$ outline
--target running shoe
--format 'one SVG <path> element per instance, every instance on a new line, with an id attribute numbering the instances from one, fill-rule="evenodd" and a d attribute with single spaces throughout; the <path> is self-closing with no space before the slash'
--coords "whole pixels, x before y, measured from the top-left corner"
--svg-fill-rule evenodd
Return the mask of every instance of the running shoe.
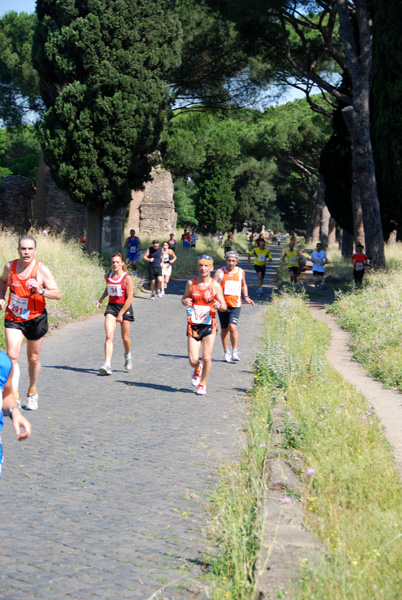
<path id="1" fill-rule="evenodd" d="M 191 382 L 194 387 L 196 387 L 199 385 L 201 378 L 203 369 L 203 365 L 201 361 L 200 364 L 200 369 L 198 370 L 196 369 L 193 374 Z"/>
<path id="2" fill-rule="evenodd" d="M 155 299 L 155 295 L 153 292 L 151 295 L 151 300 L 154 300 Z"/>
<path id="3" fill-rule="evenodd" d="M 112 371 L 111 366 L 106 363 L 103 363 L 105 364 L 101 366 L 99 370 L 99 373 L 103 375 L 111 375 L 112 373 Z"/>
<path id="4" fill-rule="evenodd" d="M 223 361 L 229 363 L 231 363 L 232 362 L 231 355 L 229 350 L 224 350 Z"/>
<path id="5" fill-rule="evenodd" d="M 132 359 L 130 358 L 126 358 L 125 356 L 125 368 L 128 372 L 132 370 Z"/>
<path id="6" fill-rule="evenodd" d="M 207 390 L 206 385 L 202 384 L 199 384 L 195 391 L 197 395 L 205 395 L 207 394 Z"/>
<path id="7" fill-rule="evenodd" d="M 239 354 L 238 356 L 238 352 L 237 350 L 233 350 L 231 359 L 233 360 L 231 361 L 240 361 Z"/>
<path id="8" fill-rule="evenodd" d="M 27 395 L 27 397 L 25 407 L 26 410 L 31 410 L 33 411 L 38 409 L 38 395 L 35 391 L 35 393 L 31 393 Z"/>
<path id="9" fill-rule="evenodd" d="M 158 290 L 157 295 L 160 299 L 162 297 L 162 293 L 163 292 L 159 291 Z"/>

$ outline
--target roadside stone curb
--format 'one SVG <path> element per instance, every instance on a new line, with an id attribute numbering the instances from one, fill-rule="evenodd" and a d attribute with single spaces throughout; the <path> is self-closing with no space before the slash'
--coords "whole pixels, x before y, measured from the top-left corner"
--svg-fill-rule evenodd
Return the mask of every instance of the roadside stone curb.
<path id="1" fill-rule="evenodd" d="M 263 522 L 263 532 L 259 556 L 256 562 L 254 573 L 256 584 L 256 600 L 279 600 L 279 598 L 293 598 L 292 589 L 299 576 L 302 566 L 314 567 L 322 559 L 324 552 L 323 546 L 316 537 L 306 530 L 304 523 L 303 509 L 301 499 L 303 485 L 294 472 L 287 458 L 288 452 L 283 449 L 283 439 L 285 431 L 284 406 L 276 405 L 272 411 L 272 430 L 271 445 L 273 449 L 264 463 L 262 482 L 263 491 L 261 500 L 260 515 Z"/>

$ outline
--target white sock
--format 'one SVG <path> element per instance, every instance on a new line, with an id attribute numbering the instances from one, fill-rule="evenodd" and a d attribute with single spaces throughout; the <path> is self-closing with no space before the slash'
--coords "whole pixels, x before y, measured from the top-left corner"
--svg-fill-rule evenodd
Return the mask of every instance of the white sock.
<path id="1" fill-rule="evenodd" d="M 131 360 L 131 352 L 128 354 L 124 354 L 126 360 Z"/>

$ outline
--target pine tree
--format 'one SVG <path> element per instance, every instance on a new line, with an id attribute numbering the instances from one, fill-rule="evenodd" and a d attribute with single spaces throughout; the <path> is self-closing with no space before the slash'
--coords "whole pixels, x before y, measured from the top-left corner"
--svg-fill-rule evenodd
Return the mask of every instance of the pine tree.
<path id="1" fill-rule="evenodd" d="M 87 206 L 88 216 L 87 246 L 89 250 L 100 251 L 102 216 L 130 203 L 130 189 L 140 189 L 150 173 L 150 155 L 156 149 L 169 107 L 169 91 L 164 79 L 166 72 L 177 63 L 180 49 L 180 28 L 175 14 L 169 8 L 173 3 L 163 0 L 60 0 L 56 3 L 51 0 L 37 0 L 37 24 L 33 47 L 33 62 L 39 73 L 41 94 L 47 109 L 41 128 L 41 140 L 45 159 L 57 184 L 69 193 L 72 199 Z"/>

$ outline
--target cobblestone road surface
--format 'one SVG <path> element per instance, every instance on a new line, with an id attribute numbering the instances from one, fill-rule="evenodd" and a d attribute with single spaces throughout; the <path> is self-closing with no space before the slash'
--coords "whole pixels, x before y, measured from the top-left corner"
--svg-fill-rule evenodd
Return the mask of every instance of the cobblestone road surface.
<path id="1" fill-rule="evenodd" d="M 259 301 L 254 308 L 244 304 L 239 325 L 241 363 L 223 364 L 221 342 L 217 337 L 207 397 L 195 396 L 191 383 L 191 370 L 186 356 L 185 309 L 179 304 L 185 281 L 172 282 L 165 298 L 150 301 L 149 292 L 134 299 L 135 322 L 131 331 L 134 369 L 130 374 L 125 372 L 121 340 L 116 329 L 112 377 L 99 376 L 98 369 L 103 362 L 103 314 L 69 325 L 45 339 L 42 354 L 42 370 L 39 382 L 39 411 L 27 413 L 34 433 L 26 443 L 16 443 L 7 418 L 3 432 L 5 462 L 0 488 L 0 600 L 120 599 L 181 598 L 205 597 L 205 591 L 199 579 L 206 546 L 205 533 L 208 523 L 206 506 L 217 479 L 217 466 L 236 457 L 244 421 L 245 393 L 252 383 L 251 364 L 260 339 L 265 301 Z M 255 300 L 256 278 L 254 271 L 246 270 L 251 295 Z M 26 357 L 21 360 L 21 391 L 27 387 Z"/>

